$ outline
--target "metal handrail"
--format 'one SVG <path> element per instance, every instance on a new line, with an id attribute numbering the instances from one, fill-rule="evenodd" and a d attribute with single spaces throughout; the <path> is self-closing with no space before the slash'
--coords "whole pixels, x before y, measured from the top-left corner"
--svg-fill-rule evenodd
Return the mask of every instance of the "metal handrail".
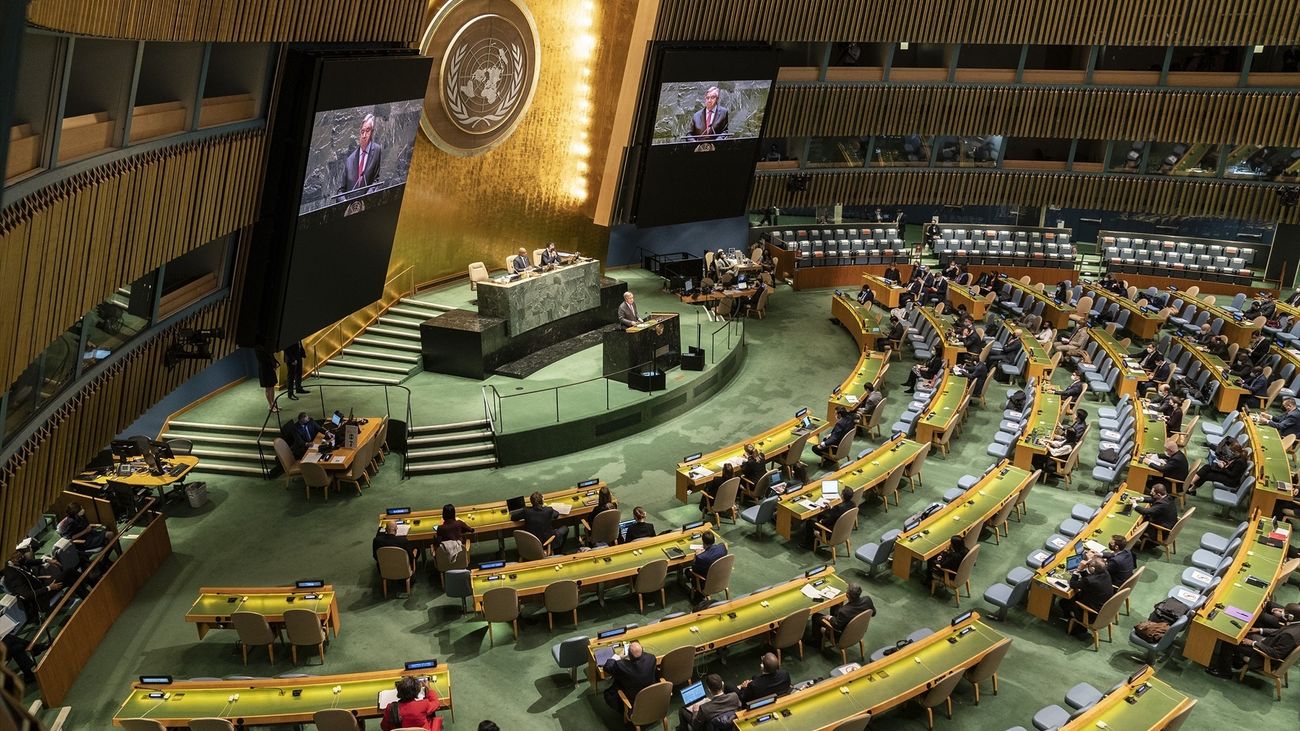
<path id="1" fill-rule="evenodd" d="M 380 384 L 350 383 L 324 384 L 314 380 L 317 387 L 322 415 L 325 411 L 325 390 L 330 387 L 347 388 L 384 388 L 385 417 L 391 419 L 392 411 L 388 389 L 396 388 L 405 392 L 405 412 L 407 428 L 409 433 L 413 419 L 410 388 L 400 384 Z M 260 465 L 265 479 L 271 479 L 278 459 L 268 461 L 266 453 L 266 434 L 268 425 L 272 423 L 272 419 L 277 412 L 268 411 L 263 423 L 256 442 Z M 402 479 L 408 478 L 407 459 L 403 454 L 401 475 Z M 275 404 L 278 408 L 282 398 L 289 396 L 288 392 L 281 392 L 275 396 Z M 276 422 L 277 427 L 271 437 L 271 442 L 280 437 L 278 418 Z"/>
<path id="2" fill-rule="evenodd" d="M 344 325 L 348 323 L 352 315 L 342 318 L 329 326 L 305 338 L 305 344 L 311 354 L 310 367 L 307 375 L 315 373 L 324 363 L 347 347 L 358 336 L 382 317 L 398 302 L 404 297 L 415 294 L 415 290 L 413 266 L 408 265 L 385 281 L 381 297 L 366 307 L 379 305 L 378 311 L 357 328 L 356 332 L 350 337 L 345 336 L 338 346 L 329 351 L 322 360 L 318 346 L 336 332 L 342 334 Z M 407 288 L 397 290 L 390 302 L 389 286 L 404 276 L 409 280 Z"/>

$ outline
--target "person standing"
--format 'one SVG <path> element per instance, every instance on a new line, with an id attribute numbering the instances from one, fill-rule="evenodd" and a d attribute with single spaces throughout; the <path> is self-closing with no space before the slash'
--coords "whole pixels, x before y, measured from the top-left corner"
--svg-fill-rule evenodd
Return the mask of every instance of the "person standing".
<path id="1" fill-rule="evenodd" d="M 305 394 L 309 392 L 302 385 L 306 352 L 302 342 L 298 340 L 286 347 L 283 353 L 288 371 L 288 379 L 287 392 L 289 399 L 298 400 L 297 394 Z"/>
<path id="2" fill-rule="evenodd" d="M 278 412 L 279 409 L 275 402 L 275 391 L 278 380 L 277 371 L 279 364 L 273 353 L 265 348 L 259 347 L 254 350 L 257 360 L 259 384 L 263 389 L 268 406 L 269 412 Z"/>
<path id="3" fill-rule="evenodd" d="M 618 306 L 617 315 L 620 323 L 624 328 L 632 327 L 643 322 L 636 310 L 634 294 L 629 291 L 623 294 L 624 302 Z"/>

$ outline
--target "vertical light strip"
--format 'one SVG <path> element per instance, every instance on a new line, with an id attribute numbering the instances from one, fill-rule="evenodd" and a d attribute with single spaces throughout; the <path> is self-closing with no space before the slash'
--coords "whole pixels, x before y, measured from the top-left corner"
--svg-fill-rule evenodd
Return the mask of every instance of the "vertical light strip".
<path id="1" fill-rule="evenodd" d="M 577 133 L 569 148 L 571 161 L 569 194 L 581 203 L 588 198 L 589 161 L 591 153 L 591 121 L 596 118 L 593 112 L 592 65 L 596 56 L 597 38 L 593 31 L 596 11 L 594 0 L 579 0 L 574 16 L 575 35 L 573 39 L 572 54 L 577 73 L 573 91 L 577 118 L 584 121 L 577 125 Z"/>

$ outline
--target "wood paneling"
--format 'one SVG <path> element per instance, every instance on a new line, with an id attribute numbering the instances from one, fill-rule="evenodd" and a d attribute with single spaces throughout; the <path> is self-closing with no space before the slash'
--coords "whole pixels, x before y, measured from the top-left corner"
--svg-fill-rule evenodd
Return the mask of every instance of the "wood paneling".
<path id="1" fill-rule="evenodd" d="M 759 173 L 751 192 L 749 208 L 756 211 L 775 205 L 781 208 L 820 206 L 877 204 L 884 200 L 894 205 L 1002 205 L 1057 206 L 1098 210 L 1143 212 L 1158 215 L 1216 215 L 1250 220 L 1300 222 L 1300 207 L 1281 208 L 1276 195 L 1277 185 L 1216 180 L 984 170 L 924 170 L 805 171 L 810 183 L 807 192 L 787 191 L 788 173 Z"/>
<path id="2" fill-rule="evenodd" d="M 255 219 L 263 165 L 263 134 L 259 129 L 169 147 L 79 174 L 12 203 L 0 212 L 0 271 L 4 271 L 4 286 L 0 287 L 0 341 L 8 346 L 0 357 L 0 383 L 10 384 L 55 338 L 118 288 L 201 245 L 249 225 Z"/>
<path id="3" fill-rule="evenodd" d="M 1195 91 L 1168 89 L 1049 88 L 1011 85 L 983 86 L 796 84 L 776 87 L 764 135 L 768 137 L 889 135 L 997 135 L 1063 139 L 1146 140 L 1192 143 L 1244 143 L 1300 147 L 1300 93 L 1268 93 L 1260 91 Z"/>
<path id="4" fill-rule="evenodd" d="M 938 43 L 1122 45 L 1292 45 L 1300 41 L 1300 16 L 1291 0 L 1211 0 L 1171 3 L 1166 0 L 1076 0 L 1072 2 L 1049 0 L 813 0 L 662 0 L 657 35 L 660 40 L 777 41 L 832 41 Z"/>
<path id="5" fill-rule="evenodd" d="M 322 41 L 335 42 L 392 41 L 411 43 L 417 39 L 427 0 L 95 0 L 34 0 L 28 8 L 29 23 L 74 34 L 145 40 L 239 42 Z"/>

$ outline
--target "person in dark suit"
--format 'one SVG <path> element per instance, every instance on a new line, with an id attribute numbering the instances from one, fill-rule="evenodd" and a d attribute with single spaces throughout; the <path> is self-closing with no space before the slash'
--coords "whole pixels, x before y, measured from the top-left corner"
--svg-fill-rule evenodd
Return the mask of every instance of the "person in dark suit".
<path id="1" fill-rule="evenodd" d="M 886 269 L 882 275 L 882 278 L 892 283 L 897 283 L 901 281 L 901 274 L 899 270 L 896 266 L 891 264 Z"/>
<path id="2" fill-rule="evenodd" d="M 1284 413 L 1280 418 L 1267 420 L 1263 423 L 1278 430 L 1280 436 L 1284 438 L 1289 435 L 1300 435 L 1300 410 L 1294 397 L 1285 397 L 1282 402 Z"/>
<path id="3" fill-rule="evenodd" d="M 406 537 L 397 535 L 397 527 L 395 522 L 386 522 L 384 527 L 380 529 L 372 540 L 372 558 L 377 562 L 377 551 L 383 547 L 397 547 L 406 552 L 410 558 L 410 562 L 413 568 L 416 562 L 417 552 Z"/>
<path id="4" fill-rule="evenodd" d="M 971 393 L 978 395 L 988 377 L 988 367 L 983 361 L 975 360 L 972 355 L 970 359 L 965 365 L 961 366 L 961 371 L 958 375 L 964 375 L 971 381 L 969 386 Z"/>
<path id="5" fill-rule="evenodd" d="M 524 525 L 521 529 L 535 536 L 544 546 L 546 541 L 554 537 L 554 541 L 551 546 L 552 553 L 556 555 L 562 554 L 569 529 L 565 526 L 555 527 L 554 523 L 560 517 L 558 512 L 545 504 L 541 492 L 534 491 L 529 498 L 530 505 L 511 514 L 511 521 L 522 521 Z"/>
<path id="6" fill-rule="evenodd" d="M 1164 450 L 1163 455 L 1144 455 L 1143 460 L 1160 472 L 1163 477 L 1173 482 L 1182 482 L 1187 478 L 1189 471 L 1188 459 L 1175 439 L 1167 439 L 1164 444 Z"/>
<path id="7" fill-rule="evenodd" d="M 857 427 L 855 416 L 851 411 L 843 407 L 836 407 L 836 421 L 823 440 L 812 447 L 812 451 L 825 461 L 830 453 L 839 443 L 843 438 Z"/>
<path id="8" fill-rule="evenodd" d="M 1248 355 L 1250 361 L 1256 364 L 1261 363 L 1269 354 L 1272 343 L 1271 339 L 1256 333 L 1252 338 Z"/>
<path id="9" fill-rule="evenodd" d="M 1075 371 L 1071 372 L 1071 379 L 1070 384 L 1059 392 L 1061 402 L 1077 400 L 1082 393 L 1083 386 L 1081 376 L 1079 371 Z"/>
<path id="10" fill-rule="evenodd" d="M 812 615 L 810 624 L 817 637 L 819 644 L 824 644 L 824 640 L 828 637 L 836 637 L 843 632 L 854 618 L 866 611 L 875 612 L 874 601 L 868 596 L 863 594 L 861 586 L 855 583 L 849 583 L 846 590 L 847 601 L 838 607 L 829 615 L 819 612 Z"/>
<path id="11" fill-rule="evenodd" d="M 744 460 L 741 465 L 741 474 L 742 482 L 750 486 L 754 485 L 765 473 L 766 461 L 765 455 L 752 443 L 746 443 L 744 447 Z"/>
<path id="12" fill-rule="evenodd" d="M 624 302 L 618 306 L 618 317 L 620 324 L 624 327 L 631 327 L 644 321 L 638 315 L 634 300 L 634 294 L 629 291 L 624 293 L 623 297 Z"/>
<path id="13" fill-rule="evenodd" d="M 689 731 L 708 731 L 714 719 L 725 713 L 738 711 L 743 706 L 737 692 L 728 691 L 723 680 L 719 675 L 711 673 L 704 677 L 706 694 L 705 698 L 688 707 L 684 707 L 679 710 L 680 728 Z"/>
<path id="14" fill-rule="evenodd" d="M 1218 482 L 1227 485 L 1234 490 L 1239 487 L 1244 477 L 1246 468 L 1246 456 L 1242 447 L 1235 439 L 1224 439 L 1219 445 L 1224 449 L 1202 466 L 1188 484 L 1187 493 L 1194 496 L 1198 488 L 1206 482 Z"/>
<path id="15" fill-rule="evenodd" d="M 930 380 L 937 376 L 942 369 L 944 362 L 942 349 L 936 348 L 930 357 L 926 362 L 913 367 L 904 385 L 904 393 L 912 393 L 917 380 Z"/>
<path id="16" fill-rule="evenodd" d="M 1148 373 L 1147 379 L 1137 384 L 1137 391 L 1140 398 L 1144 398 L 1147 391 L 1160 383 L 1167 382 L 1170 378 L 1172 374 L 1172 366 L 1161 353 L 1156 352 L 1153 357 L 1155 365 Z"/>
<path id="17" fill-rule="evenodd" d="M 20 544 L 12 553 L 2 572 L 4 584 L 8 592 L 18 597 L 22 602 L 29 616 L 34 617 L 43 616 L 49 609 L 54 593 L 62 588 L 62 583 L 54 579 L 50 568 L 42 561 L 35 558 Z"/>
<path id="18" fill-rule="evenodd" d="M 382 145 L 372 141 L 375 124 L 374 114 L 366 114 L 359 128 L 357 146 L 344 160 L 343 181 L 337 193 L 344 193 L 363 188 L 377 182 L 382 158 Z"/>
<path id="19" fill-rule="evenodd" d="M 1149 373 L 1155 370 L 1156 366 L 1165 359 L 1163 355 L 1157 351 L 1156 344 L 1153 342 L 1147 344 L 1142 357 L 1139 362 L 1139 367 L 1143 370 Z"/>
<path id="20" fill-rule="evenodd" d="M 1166 432 L 1170 434 L 1181 432 L 1183 417 L 1183 408 L 1184 400 L 1176 395 L 1169 394 L 1162 404 L 1155 409 L 1166 425 Z"/>
<path id="21" fill-rule="evenodd" d="M 636 506 L 633 511 L 633 515 L 635 522 L 629 526 L 621 542 L 628 543 L 642 538 L 653 537 L 656 533 L 653 524 L 646 522 L 647 513 L 644 508 L 640 506 Z"/>
<path id="22" fill-rule="evenodd" d="M 1255 366 L 1242 384 L 1250 393 L 1241 396 L 1240 404 L 1259 407 L 1266 401 L 1270 380 L 1263 372 L 1263 368 Z"/>
<path id="23" fill-rule="evenodd" d="M 297 447 L 301 446 L 304 453 L 307 447 L 311 445 L 316 436 L 322 432 L 320 425 L 305 412 L 300 412 L 292 426 L 291 431 L 292 439 L 289 444 L 297 456 Z"/>
<path id="24" fill-rule="evenodd" d="M 526 247 L 518 248 L 516 256 L 511 259 L 511 268 L 512 272 L 517 274 L 531 270 L 533 268 Z"/>
<path id="25" fill-rule="evenodd" d="M 629 702 L 633 702 L 640 691 L 658 681 L 657 663 L 654 655 L 644 650 L 639 642 L 634 641 L 629 645 L 627 658 L 616 654 L 607 661 L 602 668 L 606 675 L 611 678 L 611 684 L 603 693 L 606 703 L 621 716 L 625 707 L 619 697 L 619 691 L 623 692 Z"/>
<path id="26" fill-rule="evenodd" d="M 768 652 L 763 655 L 760 662 L 760 673 L 741 683 L 738 688 L 740 700 L 745 703 L 770 695 L 783 695 L 791 690 L 791 680 L 788 672 L 780 666 L 780 661 L 775 653 Z"/>
<path id="27" fill-rule="evenodd" d="M 955 573 L 969 551 L 962 535 L 953 535 L 950 539 L 948 546 L 942 551 L 927 561 L 923 577 L 924 583 L 930 583 L 931 579 L 944 571 Z"/>
<path id="28" fill-rule="evenodd" d="M 1132 552 L 1126 547 L 1127 541 L 1123 535 L 1112 535 L 1108 543 L 1108 550 L 1100 554 L 1106 563 L 1107 571 L 1114 585 L 1119 586 L 1129 579 L 1136 570 L 1136 559 Z"/>
<path id="29" fill-rule="evenodd" d="M 1288 657 L 1300 644 L 1300 622 L 1292 621 L 1274 630 L 1263 629 L 1249 632 L 1240 644 L 1220 643 L 1211 667 L 1207 669 L 1208 674 L 1226 678 L 1233 677 L 1233 669 L 1244 665 L 1253 670 L 1262 669 L 1265 654 L 1274 661 L 1274 665 Z"/>
<path id="30" fill-rule="evenodd" d="M 878 341 L 877 344 L 883 353 L 893 348 L 895 343 L 901 345 L 901 342 L 906 333 L 906 327 L 900 319 L 892 315 L 889 317 L 889 326 L 885 342 Z"/>
<path id="31" fill-rule="evenodd" d="M 840 500 L 837 504 L 827 509 L 813 521 L 805 521 L 805 530 L 804 545 L 809 548 L 813 547 L 814 538 L 817 532 L 814 526 L 818 526 L 827 531 L 831 530 L 840 517 L 849 510 L 856 506 L 854 489 L 846 484 L 841 490 Z"/>
<path id="32" fill-rule="evenodd" d="M 863 284 L 857 296 L 857 301 L 859 304 L 868 306 L 875 301 L 874 293 L 868 284 Z"/>
<path id="33" fill-rule="evenodd" d="M 561 263 L 561 258 L 557 250 L 554 242 L 549 242 L 541 255 L 541 264 L 547 267 L 556 266 Z"/>
<path id="34" fill-rule="evenodd" d="M 717 543 L 713 531 L 704 532 L 701 538 L 703 548 L 696 553 L 691 568 L 691 572 L 702 579 L 707 577 L 709 569 L 719 559 L 727 554 L 727 549 L 725 545 Z"/>
<path id="35" fill-rule="evenodd" d="M 704 100 L 704 108 L 696 112 L 692 117 L 690 130 L 688 136 L 693 140 L 703 137 L 707 141 L 714 139 L 719 135 L 726 135 L 729 125 L 729 110 L 719 105 L 720 91 L 718 87 L 712 86 L 706 92 Z"/>
<path id="36" fill-rule="evenodd" d="M 1178 521 L 1177 505 L 1169 495 L 1167 486 L 1161 482 L 1155 482 L 1151 488 L 1150 494 L 1140 499 L 1134 498 L 1130 502 L 1134 509 L 1152 525 L 1161 530 L 1144 533 L 1144 544 L 1157 537 L 1151 533 L 1159 533 L 1161 538 Z"/>
<path id="37" fill-rule="evenodd" d="M 305 349 L 301 341 L 295 341 L 283 350 L 288 372 L 288 383 L 286 391 L 290 399 L 297 400 L 297 394 L 305 394 L 309 391 L 303 387 L 302 382 L 304 369 Z"/>
<path id="38" fill-rule="evenodd" d="M 1115 593 L 1112 577 L 1108 574 L 1107 565 L 1104 559 L 1094 558 L 1083 563 L 1072 575 L 1069 584 L 1075 595 L 1070 599 L 1064 599 L 1061 603 L 1064 616 L 1083 622 L 1086 618 L 1085 607 L 1094 612 L 1099 610 Z M 1074 629 L 1077 636 L 1088 636 L 1086 628 L 1076 625 Z"/>

